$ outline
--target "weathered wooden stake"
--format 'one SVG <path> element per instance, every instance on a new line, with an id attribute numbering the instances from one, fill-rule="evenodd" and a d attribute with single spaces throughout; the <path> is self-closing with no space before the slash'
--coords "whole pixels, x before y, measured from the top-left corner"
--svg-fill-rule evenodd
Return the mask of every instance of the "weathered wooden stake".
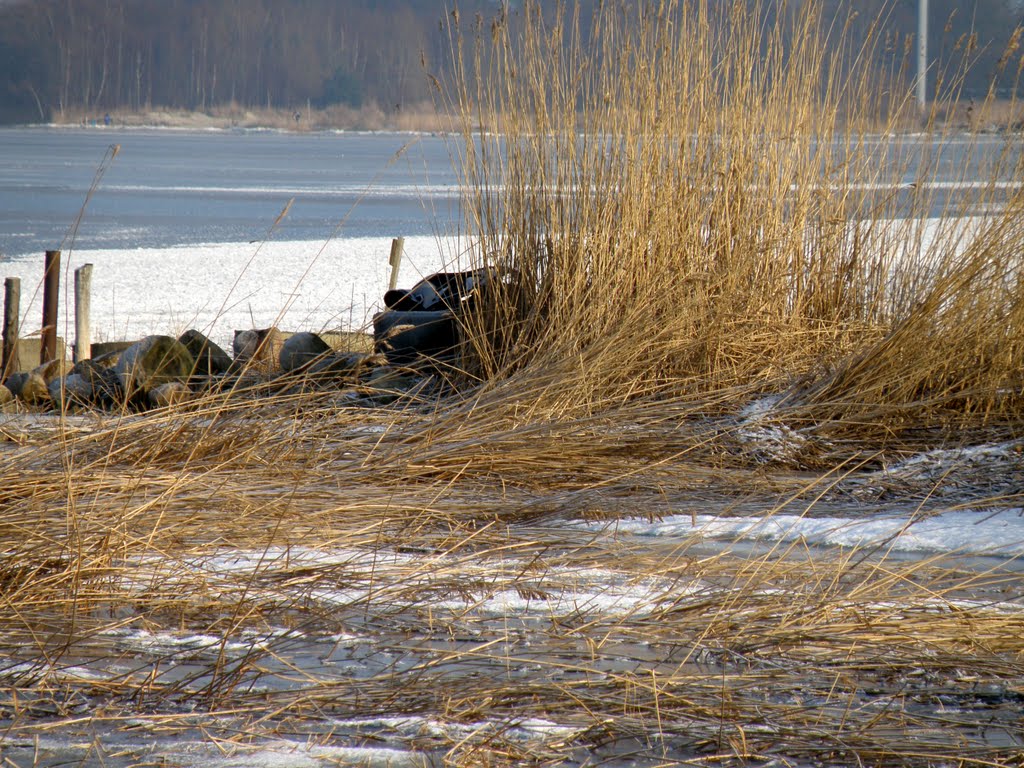
<path id="1" fill-rule="evenodd" d="M 391 249 L 389 263 L 390 261 L 391 271 L 389 283 L 389 290 L 394 290 L 397 284 L 404 246 L 404 237 L 393 238 Z"/>
<path id="2" fill-rule="evenodd" d="M 40 357 L 40 365 L 56 359 L 57 339 L 57 315 L 59 300 L 60 257 L 62 253 L 58 250 L 45 252 L 43 308 L 43 323 L 41 336 Z"/>
<path id="3" fill-rule="evenodd" d="M 91 333 L 90 316 L 92 263 L 87 263 L 75 270 L 75 331 L 74 362 L 91 358 Z"/>
<path id="4" fill-rule="evenodd" d="M 18 357 L 18 350 L 20 303 L 20 279 L 16 277 L 6 277 L 5 282 L 5 295 L 2 344 L 2 363 L 0 363 L 0 381 L 5 380 L 10 374 L 14 373 Z"/>

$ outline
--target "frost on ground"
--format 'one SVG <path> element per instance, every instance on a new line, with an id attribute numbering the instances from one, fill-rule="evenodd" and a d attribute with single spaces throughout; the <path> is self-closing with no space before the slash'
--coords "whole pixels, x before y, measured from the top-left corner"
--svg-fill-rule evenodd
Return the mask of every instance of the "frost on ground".
<path id="1" fill-rule="evenodd" d="M 762 463 L 794 463 L 808 442 L 808 438 L 779 419 L 775 410 L 782 400 L 782 395 L 771 395 L 759 399 L 743 407 L 738 414 L 735 436 L 744 447 L 750 457 Z"/>
<path id="2" fill-rule="evenodd" d="M 739 747 L 719 744 L 721 729 L 743 728 L 744 738 L 768 755 L 777 739 L 793 746 L 784 764 L 845 765 L 852 744 L 875 750 L 891 731 L 952 754 L 1024 747 L 1012 729 L 1020 707 L 1013 669 L 996 655 L 957 656 L 952 649 L 969 625 L 973 638 L 993 650 L 1018 633 L 1024 611 L 1018 591 L 997 580 L 991 589 L 956 595 L 935 580 L 907 601 L 870 586 L 874 577 L 888 578 L 892 567 L 827 571 L 826 560 L 806 566 L 818 579 L 795 575 L 796 562 L 773 571 L 767 562 L 665 554 L 622 542 L 622 534 L 684 542 L 683 521 L 622 521 L 615 530 L 583 535 L 578 524 L 543 530 L 526 527 L 498 551 L 404 552 L 386 547 L 221 549 L 179 558 L 156 554 L 119 565 L 119 581 L 108 586 L 126 606 L 143 601 L 175 607 L 165 626 L 112 617 L 79 629 L 75 646 L 52 656 L 50 665 L 15 658 L 32 655 L 31 643 L 14 636 L 0 638 L 4 648 L 23 648 L 0 667 L 0 687 L 23 692 L 0 699 L 0 716 L 12 727 L 2 749 L 14 764 L 128 765 L 143 762 L 184 766 L 431 766 L 447 764 L 657 765 L 668 756 L 695 759 Z M 837 653 L 830 633 L 863 632 L 864 637 Z M 904 628 L 925 621 L 930 632 L 916 643 Z M 832 742 L 837 762 L 811 759 Z M 537 547 L 536 542 L 557 533 L 564 547 Z M 723 764 L 769 766 L 779 755 L 758 760 Z M 807 525 L 835 526 L 836 520 L 806 521 Z M 23 693 L 30 678 L 37 694 Z"/>

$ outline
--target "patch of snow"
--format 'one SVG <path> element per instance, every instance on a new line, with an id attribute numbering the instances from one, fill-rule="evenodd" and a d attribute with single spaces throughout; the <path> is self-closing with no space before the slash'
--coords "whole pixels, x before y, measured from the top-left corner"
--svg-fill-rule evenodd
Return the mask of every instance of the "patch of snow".
<path id="1" fill-rule="evenodd" d="M 111 673 L 106 670 L 89 668 L 78 665 L 59 665 L 55 664 L 18 662 L 10 664 L 0 663 L 0 680 L 8 680 L 19 679 L 22 683 L 24 679 L 45 680 L 51 683 L 56 682 L 83 682 L 102 681 L 111 679 Z"/>
<path id="2" fill-rule="evenodd" d="M 251 749 L 239 748 L 235 754 L 209 753 L 193 756 L 194 760 L 175 764 L 205 768 L 317 768 L 328 765 L 335 766 L 339 765 L 363 768 L 426 768 L 430 763 L 426 756 L 405 750 L 377 747 L 342 747 L 299 744 L 283 740 L 263 744 Z M 178 760 L 183 756 L 174 755 Z"/>
<path id="3" fill-rule="evenodd" d="M 929 553 L 946 552 L 967 555 L 1013 557 L 1024 557 L 1024 509 L 961 509 L 919 519 L 908 513 L 862 519 L 839 517 L 816 518 L 793 515 L 742 518 L 705 515 L 675 515 L 656 522 L 643 519 L 625 519 L 610 523 L 579 522 L 572 525 L 590 530 L 632 534 L 637 536 L 731 540 L 755 540 L 784 542 L 803 541 L 813 545 L 852 547 L 882 547 L 892 551 Z"/>
<path id="4" fill-rule="evenodd" d="M 267 646 L 269 636 L 265 635 L 259 637 L 253 636 L 251 640 L 235 640 L 227 641 L 220 636 L 207 634 L 166 630 L 154 632 L 142 629 L 120 628 L 102 632 L 102 636 L 111 637 L 123 648 L 154 653 L 181 653 L 198 654 L 208 652 L 218 653 L 223 652 L 233 655 L 247 653 L 255 649 L 261 649 Z"/>
<path id="5" fill-rule="evenodd" d="M 925 452 L 888 466 L 882 472 L 890 478 L 922 478 L 932 480 L 941 478 L 956 470 L 967 468 L 989 472 L 1001 465 L 1024 465 L 1024 450 L 1020 440 L 1001 443 L 950 449 L 939 449 Z"/>
<path id="6" fill-rule="evenodd" d="M 427 737 L 441 738 L 456 742 L 461 742 L 474 736 L 500 734 L 509 740 L 527 744 L 553 739 L 568 739 L 586 729 L 562 725 L 543 719 L 529 718 L 509 723 L 490 721 L 463 723 L 439 720 L 435 718 L 422 716 L 394 716 L 378 718 L 362 718 L 337 720 L 333 723 L 337 729 L 363 731 L 388 730 L 404 738 Z"/>
<path id="7" fill-rule="evenodd" d="M 296 605 L 308 602 L 337 607 L 360 605 L 367 602 L 409 602 L 410 609 L 429 604 L 431 609 L 487 617 L 503 616 L 540 617 L 575 615 L 641 615 L 653 611 L 668 594 L 674 599 L 702 588 L 700 581 L 681 585 L 677 580 L 654 577 L 635 579 L 613 569 L 555 568 L 524 581 L 521 561 L 486 561 L 442 555 L 416 555 L 389 551 L 319 550 L 293 548 L 230 552 L 182 563 L 153 556 L 139 561 L 122 584 L 123 588 L 141 587 L 155 580 L 167 585 L 184 566 L 192 578 L 198 573 L 204 574 L 208 591 L 235 592 L 239 578 L 247 582 L 247 593 L 268 602 Z M 300 570 L 306 575 L 293 587 L 259 586 L 259 574 L 283 574 Z M 454 593 L 450 591 L 454 580 L 472 586 Z M 345 643 L 357 642 L 356 638 L 344 638 Z"/>
<path id="8" fill-rule="evenodd" d="M 785 462 L 794 460 L 807 443 L 807 438 L 784 423 L 773 421 L 775 410 L 781 399 L 781 395 L 770 395 L 751 402 L 742 408 L 738 414 L 739 424 L 735 433 L 738 440 L 751 450 L 752 455 L 760 462 L 780 461 Z"/>
<path id="9" fill-rule="evenodd" d="M 374 312 L 381 310 L 390 275 L 390 238 L 336 238 L 326 241 L 269 241 L 261 243 L 216 243 L 158 248 L 75 250 L 69 272 L 88 262 L 93 264 L 91 322 L 93 341 L 136 339 L 151 334 L 178 335 L 191 327 L 199 330 L 230 353 L 234 331 L 275 325 L 286 331 L 355 330 L 367 326 Z M 460 248 L 456 240 L 419 236 L 406 238 L 399 287 L 410 287 L 423 277 L 446 268 Z M 41 313 L 42 290 L 35 290 L 43 273 L 42 254 L 5 263 L 8 276 L 22 279 L 22 313 L 29 318 Z M 72 344 L 75 328 L 72 302 L 61 302 L 57 333 Z"/>

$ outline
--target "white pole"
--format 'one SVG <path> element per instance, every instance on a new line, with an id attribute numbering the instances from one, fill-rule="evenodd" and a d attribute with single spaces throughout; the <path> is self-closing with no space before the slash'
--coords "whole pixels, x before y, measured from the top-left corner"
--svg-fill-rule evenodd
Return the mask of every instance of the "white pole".
<path id="1" fill-rule="evenodd" d="M 924 115 L 927 98 L 927 46 L 928 24 L 928 0 L 919 0 L 918 19 L 918 46 L 917 69 L 917 100 L 920 111 Z"/>
<path id="2" fill-rule="evenodd" d="M 90 323 L 91 303 L 91 281 L 93 265 L 89 262 L 75 270 L 75 311 L 76 339 L 74 347 L 74 362 L 91 358 L 91 327 Z"/>

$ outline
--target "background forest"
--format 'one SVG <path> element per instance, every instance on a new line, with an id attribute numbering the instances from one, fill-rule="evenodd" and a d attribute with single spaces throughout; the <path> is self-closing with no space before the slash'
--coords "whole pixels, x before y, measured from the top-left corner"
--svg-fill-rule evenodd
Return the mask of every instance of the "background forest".
<path id="1" fill-rule="evenodd" d="M 297 110 L 343 105 L 354 108 L 371 105 L 388 113 L 423 105 L 431 99 L 428 73 L 444 80 L 453 64 L 451 28 L 454 4 L 445 0 L 59 0 L 0 0 L 0 123 L 44 122 L 112 111 L 138 111 L 163 108 L 204 112 L 219 106 Z M 1019 61 L 1014 32 L 1021 19 L 1021 4 L 1010 0 L 931 0 L 930 56 L 933 74 L 929 89 L 957 87 L 965 98 L 984 98 L 998 73 L 997 94 L 1006 98 L 1014 90 Z M 839 28 L 848 23 L 861 37 L 873 33 L 878 41 L 871 51 L 885 69 L 902 68 L 911 79 L 918 0 L 830 0 L 828 14 Z M 523 3 L 471 0 L 458 4 L 465 37 L 472 38 L 474 27 L 486 35 L 489 17 L 505 11 L 513 23 Z M 801 0 L 765 3 L 768 15 L 800 13 Z M 581 0 L 580 11 L 582 30 L 598 0 Z M 963 79 L 935 74 L 959 71 L 966 56 L 973 65 Z M 559 4 L 546 0 L 541 4 L 546 14 L 556 14 Z M 711 2 L 725 13 L 731 3 Z"/>

